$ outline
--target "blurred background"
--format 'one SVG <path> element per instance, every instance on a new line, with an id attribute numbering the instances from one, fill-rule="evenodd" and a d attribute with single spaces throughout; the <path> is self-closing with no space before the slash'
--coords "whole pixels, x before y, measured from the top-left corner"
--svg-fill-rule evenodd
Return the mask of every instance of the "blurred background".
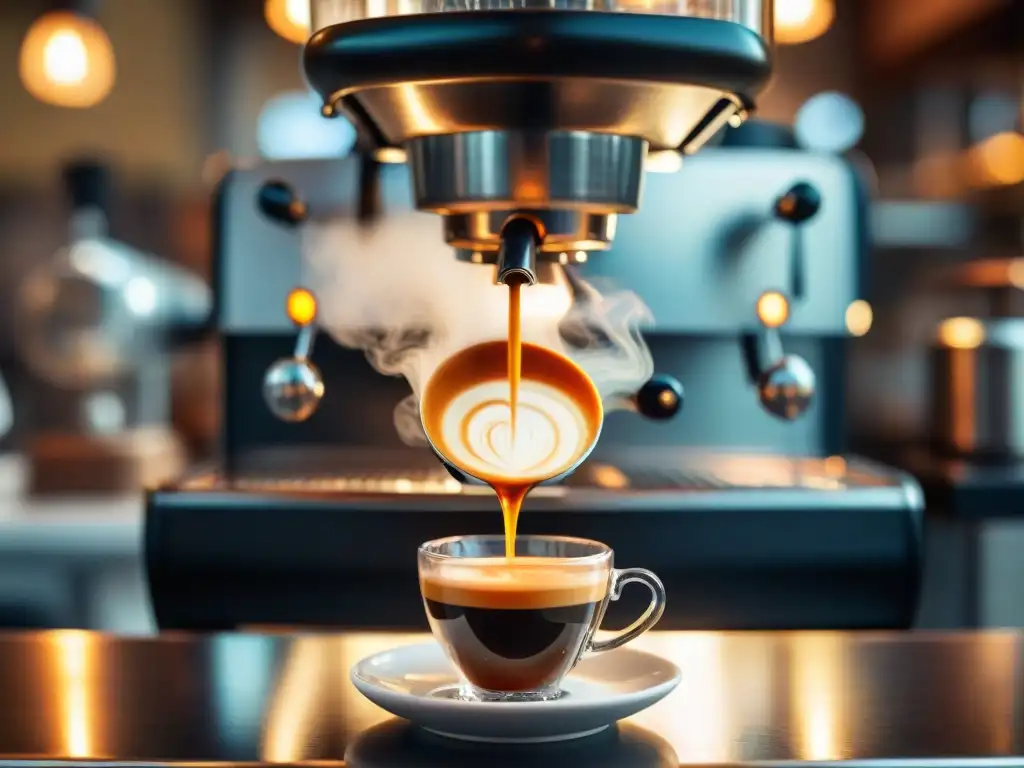
<path id="1" fill-rule="evenodd" d="M 0 4 L 0 370 L 4 387 L 0 525 L 0 615 L 14 626 L 87 626 L 134 633 L 153 629 L 141 569 L 141 486 L 163 483 L 218 453 L 222 363 L 216 334 L 205 333 L 213 305 L 214 191 L 226 173 L 272 161 L 336 158 L 354 149 L 355 132 L 341 120 L 321 120 L 318 99 L 303 82 L 300 58 L 309 23 L 308 7 L 292 0 L 108 0 L 78 5 L 29 1 Z M 857 259 L 864 287 L 845 313 L 851 343 L 841 406 L 846 448 L 927 476 L 913 447 L 931 439 L 935 425 L 932 346 L 938 332 L 955 348 L 976 346 L 992 336 L 988 320 L 1015 317 L 1024 271 L 1024 177 L 1024 11 L 1011 0 L 776 0 L 776 73 L 755 117 L 792 128 L 804 151 L 839 154 L 855 169 L 869 197 L 869 237 Z M 983 623 L 1024 623 L 1024 608 L 1012 602 L 1016 557 L 993 578 L 972 620 Z M 1024 448 L 1024 433 L 1009 431 L 976 448 L 1014 459 Z M 1024 550 L 1011 519 L 992 546 L 1007 553 Z M 1016 497 L 989 497 L 980 504 L 1012 519 Z M 1004 397 L 994 421 L 1024 425 L 1024 416 Z M 933 600 L 937 617 L 961 599 L 948 588 Z M 1016 361 L 998 370 L 1012 385 Z M 977 557 L 978 533 L 972 529 L 969 557 Z M 962 536 L 947 545 L 965 557 Z M 1005 345 L 1023 343 L 1014 326 Z"/>

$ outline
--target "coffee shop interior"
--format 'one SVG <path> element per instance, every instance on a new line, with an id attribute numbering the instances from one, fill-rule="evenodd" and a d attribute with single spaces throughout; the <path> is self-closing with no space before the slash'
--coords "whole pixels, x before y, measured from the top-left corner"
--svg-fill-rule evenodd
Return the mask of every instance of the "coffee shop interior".
<path id="1" fill-rule="evenodd" d="M 525 544 L 579 536 L 614 549 L 616 566 L 648 566 L 659 578 L 614 571 L 648 590 L 610 584 L 606 626 L 626 626 L 640 613 L 659 626 L 636 645 L 682 669 L 680 689 L 618 728 L 616 745 L 585 764 L 636 766 L 757 760 L 1024 755 L 1018 688 L 1024 621 L 1024 266 L 1024 4 L 1010 0 L 101 0 L 0 2 L 0 695 L 0 712 L 39 710 L 32 728 L 0 727 L 0 755 L 139 760 L 343 760 L 342 765 L 463 765 L 436 743 L 402 759 L 404 715 L 347 676 L 360 657 L 435 633 L 452 652 L 423 580 L 417 591 L 417 546 L 442 537 L 511 535 L 507 555 L 567 553 Z M 481 470 L 496 443 L 476 394 L 474 375 L 509 393 L 513 454 L 532 429 L 553 429 L 548 463 L 519 486 Z M 96 663 L 83 705 L 50 655 Z M 61 725 L 63 700 L 95 720 Z M 543 411 L 548 386 L 565 411 Z"/>

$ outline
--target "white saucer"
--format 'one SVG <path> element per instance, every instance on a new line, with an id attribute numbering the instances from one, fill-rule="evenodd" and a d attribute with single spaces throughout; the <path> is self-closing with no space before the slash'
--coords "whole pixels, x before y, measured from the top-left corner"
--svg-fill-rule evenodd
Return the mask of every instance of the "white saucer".
<path id="1" fill-rule="evenodd" d="M 539 702 L 475 702 L 453 698 L 460 683 L 452 664 L 436 642 L 401 647 L 373 655 L 357 663 L 349 673 L 354 686 L 374 704 L 435 734 L 464 740 L 490 742 L 546 742 L 577 738 L 594 734 L 653 705 L 671 692 L 680 682 L 681 671 L 670 661 L 645 652 L 625 648 L 585 658 L 562 684 L 565 695 L 556 700 Z"/>

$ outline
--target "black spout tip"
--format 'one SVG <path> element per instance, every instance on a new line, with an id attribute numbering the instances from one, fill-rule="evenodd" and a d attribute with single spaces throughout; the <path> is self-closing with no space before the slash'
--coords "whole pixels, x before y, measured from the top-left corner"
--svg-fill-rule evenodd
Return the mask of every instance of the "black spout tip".
<path id="1" fill-rule="evenodd" d="M 654 420 L 666 420 L 672 418 L 682 409 L 684 401 L 684 390 L 682 384 L 673 376 L 666 374 L 656 374 L 640 388 L 636 395 L 635 401 L 638 412 L 647 418 Z"/>
<path id="2" fill-rule="evenodd" d="M 308 213 L 306 205 L 300 200 L 292 187 L 283 181 L 272 180 L 264 183 L 257 194 L 257 203 L 261 212 L 269 218 L 282 225 L 292 227 L 299 225 L 306 220 Z"/>

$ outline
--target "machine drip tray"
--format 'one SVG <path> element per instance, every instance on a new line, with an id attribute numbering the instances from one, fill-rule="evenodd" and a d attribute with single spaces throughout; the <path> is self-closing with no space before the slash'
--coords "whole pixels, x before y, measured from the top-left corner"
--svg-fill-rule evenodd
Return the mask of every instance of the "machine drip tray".
<path id="1" fill-rule="evenodd" d="M 909 476 L 854 458 L 801 459 L 759 455 L 714 455 L 665 449 L 630 451 L 591 460 L 561 485 L 536 488 L 523 512 L 520 532 L 573 535 L 605 541 L 615 549 L 617 565 L 650 567 L 663 579 L 670 597 L 663 627 L 678 629 L 891 628 L 911 625 L 919 589 L 922 503 L 920 489 Z M 198 472 L 176 486 L 151 493 L 147 503 L 146 558 L 156 620 L 162 628 L 221 630 L 247 625 L 322 626 L 406 630 L 426 627 L 416 584 L 415 548 L 425 540 L 457 534 L 501 532 L 501 516 L 491 490 L 457 483 L 428 455 L 323 454 L 301 456 L 293 452 L 248 457 L 234 473 Z M 639 610 L 629 589 L 608 613 L 610 626 L 628 623 Z"/>
<path id="2" fill-rule="evenodd" d="M 862 459 L 841 457 L 801 458 L 747 454 L 714 455 L 673 450 L 653 452 L 639 449 L 584 463 L 575 473 L 558 485 L 543 485 L 532 491 L 530 508 L 543 499 L 559 499 L 571 505 L 576 498 L 589 507 L 603 499 L 623 512 L 652 493 L 664 503 L 664 494 L 681 494 L 677 501 L 684 506 L 733 505 L 728 499 L 760 506 L 798 506 L 825 507 L 848 504 L 848 494 L 866 494 L 882 503 L 919 504 L 917 485 L 904 474 Z M 202 471 L 193 473 L 171 489 L 182 493 L 294 494 L 299 498 L 335 493 L 337 502 L 376 496 L 387 498 L 388 506 L 421 497 L 494 497 L 486 486 L 460 484 L 430 455 L 427 462 L 411 460 L 406 454 L 333 452 L 301 455 L 267 452 L 244 459 L 236 472 Z M 757 501 L 745 496 L 735 497 L 737 492 L 758 492 Z"/>

